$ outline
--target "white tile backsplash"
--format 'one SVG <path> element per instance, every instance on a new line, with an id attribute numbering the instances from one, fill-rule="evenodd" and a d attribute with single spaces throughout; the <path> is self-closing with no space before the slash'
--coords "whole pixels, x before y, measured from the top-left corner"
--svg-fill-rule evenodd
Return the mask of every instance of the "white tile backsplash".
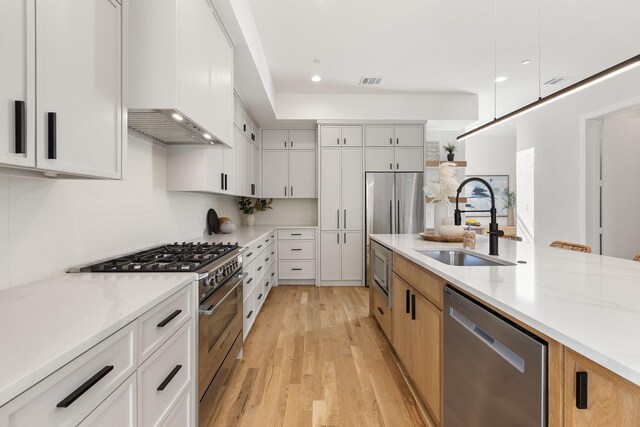
<path id="1" fill-rule="evenodd" d="M 122 181 L 75 179 L 51 179 L 43 177 L 21 176 L 0 171 L 0 288 L 10 287 L 59 274 L 72 267 L 162 243 L 195 238 L 205 233 L 207 210 L 212 207 L 222 216 L 227 216 L 237 223 L 239 218 L 234 197 L 189 193 L 173 193 L 165 191 L 165 149 L 129 135 L 127 179 Z"/>

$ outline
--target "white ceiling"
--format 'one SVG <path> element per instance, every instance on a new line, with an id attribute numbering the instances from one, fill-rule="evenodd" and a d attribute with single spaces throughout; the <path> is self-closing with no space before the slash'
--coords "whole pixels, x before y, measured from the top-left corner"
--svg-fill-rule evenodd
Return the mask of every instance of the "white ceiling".
<path id="1" fill-rule="evenodd" d="M 457 0 L 249 0 L 277 93 L 474 93 L 479 95 L 481 121 L 494 117 L 494 73 L 510 77 L 506 82 L 497 85 L 497 116 L 501 115 L 536 99 L 562 87 L 562 85 L 540 88 L 538 82 L 557 76 L 570 76 L 569 84 L 639 53 L 640 25 L 636 24 L 640 11 L 640 0 L 539 0 Z M 361 76 L 383 76 L 380 87 L 362 87 L 358 85 Z M 320 84 L 309 81 L 313 74 L 322 75 Z M 533 61 L 528 65 L 520 65 L 525 58 Z M 542 58 L 538 61 L 538 39 Z M 494 3 L 498 12 L 495 25 Z"/>

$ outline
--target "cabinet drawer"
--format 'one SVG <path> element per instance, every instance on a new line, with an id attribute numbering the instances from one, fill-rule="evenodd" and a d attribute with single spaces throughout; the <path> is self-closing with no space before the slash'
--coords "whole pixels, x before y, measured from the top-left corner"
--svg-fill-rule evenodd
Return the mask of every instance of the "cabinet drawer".
<path id="1" fill-rule="evenodd" d="M 278 240 L 311 240 L 315 239 L 315 229 L 282 229 L 278 231 Z"/>
<path id="2" fill-rule="evenodd" d="M 260 310 L 264 301 L 266 296 L 265 289 L 264 285 L 267 280 L 265 276 L 261 281 L 259 286 L 255 289 L 254 294 L 255 299 L 254 308 L 254 309 L 257 314 Z"/>
<path id="3" fill-rule="evenodd" d="M 293 260 L 298 259 L 304 259 L 315 260 L 315 240 L 310 240 L 288 241 L 278 241 L 278 251 L 280 259 L 289 259 Z"/>
<path id="4" fill-rule="evenodd" d="M 95 409 L 128 377 L 135 372 L 137 364 L 137 335 L 136 322 L 126 326 L 11 401 L 0 409 L 0 423 L 17 427 L 76 425 Z"/>
<path id="5" fill-rule="evenodd" d="M 392 331 L 391 315 L 391 311 L 389 310 L 388 305 L 381 293 L 376 286 L 371 286 L 369 291 L 373 293 L 373 306 L 370 308 L 374 315 L 390 342 L 392 339 L 391 331 Z"/>
<path id="6" fill-rule="evenodd" d="M 243 282 L 243 297 L 245 301 L 257 285 L 259 277 L 258 276 L 252 263 L 252 265 L 248 268 L 243 270 L 247 275 Z"/>
<path id="7" fill-rule="evenodd" d="M 275 271 L 275 262 L 269 269 L 266 275 L 265 276 L 263 290 L 266 299 L 266 297 L 276 282 Z"/>
<path id="8" fill-rule="evenodd" d="M 139 427 L 160 425 L 186 388 L 190 386 L 192 380 L 191 375 L 192 368 L 191 362 L 194 345 L 192 337 L 192 323 L 187 323 L 176 333 L 138 369 L 138 393 Z"/>
<path id="9" fill-rule="evenodd" d="M 189 285 L 140 317 L 140 332 L 139 363 L 143 362 L 183 324 L 188 319 L 192 317 L 192 292 L 193 287 Z"/>
<path id="10" fill-rule="evenodd" d="M 247 336 L 255 318 L 255 298 L 257 287 L 255 287 L 251 293 L 247 297 L 243 303 L 243 338 Z"/>
<path id="11" fill-rule="evenodd" d="M 190 414 L 190 408 L 194 406 L 192 399 L 193 394 L 190 387 L 184 393 L 174 408 L 171 412 L 162 426 L 165 427 L 187 427 L 193 425 Z"/>
<path id="12" fill-rule="evenodd" d="M 281 260 L 278 262 L 279 280 L 295 280 L 300 279 L 304 280 L 311 279 L 315 279 L 315 261 L 303 260 L 298 261 L 290 260 Z"/>
<path id="13" fill-rule="evenodd" d="M 255 259 L 261 254 L 265 247 L 265 244 L 262 238 L 248 246 L 246 251 L 244 251 L 243 256 L 243 265 L 247 265 Z"/>
<path id="14" fill-rule="evenodd" d="M 115 426 L 122 427 L 135 427 L 137 424 L 136 374 L 132 374 L 131 376 L 79 425 L 79 427 L 111 427 Z"/>

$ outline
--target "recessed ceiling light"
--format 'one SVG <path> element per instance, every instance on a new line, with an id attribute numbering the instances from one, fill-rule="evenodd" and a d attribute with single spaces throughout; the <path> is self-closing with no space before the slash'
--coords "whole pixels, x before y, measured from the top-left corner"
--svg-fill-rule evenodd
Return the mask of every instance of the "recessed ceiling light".
<path id="1" fill-rule="evenodd" d="M 313 58 L 313 63 L 318 64 L 320 63 L 320 59 L 316 58 L 314 60 Z"/>
<path id="2" fill-rule="evenodd" d="M 527 65 L 531 63 L 531 60 L 527 59 L 525 60 L 524 60 L 520 63 L 523 65 Z"/>
<path id="3" fill-rule="evenodd" d="M 499 76 L 495 78 L 495 82 L 498 83 L 504 82 L 504 81 L 508 80 L 508 77 L 504 76 Z"/>
<path id="4" fill-rule="evenodd" d="M 208 140 L 212 139 L 211 138 L 211 135 L 206 133 L 202 135 L 204 136 L 203 137 Z"/>
<path id="5" fill-rule="evenodd" d="M 315 75 L 311 77 L 311 80 L 314 82 L 320 82 L 322 80 L 321 76 L 317 75 Z"/>
<path id="6" fill-rule="evenodd" d="M 176 113 L 173 113 L 172 116 L 175 120 L 180 121 L 184 120 L 182 119 L 184 118 L 180 115 Z"/>

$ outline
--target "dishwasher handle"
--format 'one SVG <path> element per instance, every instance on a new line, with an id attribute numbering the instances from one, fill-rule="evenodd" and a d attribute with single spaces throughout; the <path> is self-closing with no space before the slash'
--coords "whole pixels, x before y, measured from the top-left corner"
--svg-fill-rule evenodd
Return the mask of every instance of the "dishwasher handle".
<path id="1" fill-rule="evenodd" d="M 449 313 L 450 317 L 457 321 L 461 325 L 484 343 L 520 372 L 524 374 L 525 364 L 524 359 L 519 356 L 499 341 L 493 337 L 453 307 L 449 307 Z"/>

